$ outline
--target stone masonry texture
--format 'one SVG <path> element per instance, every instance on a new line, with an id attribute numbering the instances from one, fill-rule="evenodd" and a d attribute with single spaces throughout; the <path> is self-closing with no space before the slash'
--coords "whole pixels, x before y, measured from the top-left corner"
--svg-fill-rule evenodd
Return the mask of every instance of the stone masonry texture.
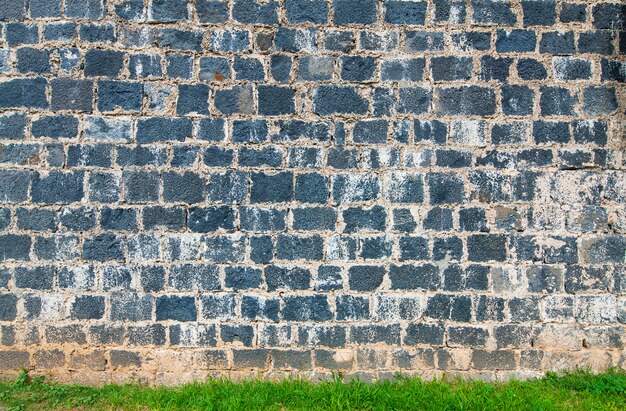
<path id="1" fill-rule="evenodd" d="M 234 377 L 299 375 L 319 379 L 337 372 L 370 380 L 388 378 L 399 372 L 431 378 L 445 373 L 490 379 L 523 378 L 562 368 L 625 366 L 626 316 L 626 5 L 618 1 L 524 0 L 0 0 L 0 374 L 12 375 L 21 367 L 62 380 L 96 384 L 139 379 L 151 384 L 170 384 L 224 374 Z"/>

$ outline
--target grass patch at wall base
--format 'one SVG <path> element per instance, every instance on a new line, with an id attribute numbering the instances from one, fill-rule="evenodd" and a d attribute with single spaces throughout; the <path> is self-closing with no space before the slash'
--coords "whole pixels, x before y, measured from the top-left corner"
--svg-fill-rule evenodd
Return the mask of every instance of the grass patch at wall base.
<path id="1" fill-rule="evenodd" d="M 541 379 L 500 383 L 490 383 L 457 379 L 426 381 L 415 378 L 398 378 L 392 381 L 369 383 L 353 380 L 345 382 L 339 377 L 332 381 L 314 383 L 301 380 L 287 380 L 276 382 L 257 380 L 235 382 L 227 380 L 213 380 L 174 387 L 145 387 L 137 384 L 91 387 L 76 385 L 64 385 L 45 381 L 44 377 L 32 377 L 23 372 L 15 381 L 0 382 L 0 404 L 10 410 L 49 409 L 132 410 L 383 410 L 561 410 L 565 409 L 586 410 L 626 410 L 626 373 L 622 370 L 610 370 L 601 374 L 579 371 L 562 374 L 549 373 Z"/>

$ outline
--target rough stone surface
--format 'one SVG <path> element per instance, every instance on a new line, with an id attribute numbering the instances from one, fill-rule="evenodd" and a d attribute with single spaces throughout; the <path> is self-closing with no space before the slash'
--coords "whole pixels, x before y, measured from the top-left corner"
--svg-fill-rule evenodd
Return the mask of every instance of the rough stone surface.
<path id="1" fill-rule="evenodd" d="M 0 10 L 0 374 L 12 374 L 22 367 L 83 383 L 142 381 L 165 384 L 227 373 L 236 378 L 259 374 L 272 378 L 289 372 L 324 379 L 336 372 L 377 379 L 399 371 L 433 377 L 447 372 L 491 378 L 520 377 L 568 367 L 623 365 L 626 321 L 626 80 L 625 6 L 617 0 L 34 0 L 2 0 Z"/>

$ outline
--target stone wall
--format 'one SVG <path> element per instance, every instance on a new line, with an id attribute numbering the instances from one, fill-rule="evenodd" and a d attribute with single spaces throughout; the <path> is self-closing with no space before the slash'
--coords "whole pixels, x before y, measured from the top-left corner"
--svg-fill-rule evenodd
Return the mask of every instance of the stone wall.
<path id="1" fill-rule="evenodd" d="M 8 375 L 23 367 L 64 380 L 99 383 L 139 378 L 151 383 L 173 383 L 226 373 L 234 377 L 257 375 L 272 377 L 293 373 L 324 379 L 333 371 L 370 379 L 387 378 L 397 371 L 431 377 L 447 373 L 493 378 L 526 377 L 566 367 L 624 365 L 626 306 L 626 176 L 625 99 L 626 6 L 617 1 L 443 0 L 1 0 L 0 15 L 0 368 Z"/>

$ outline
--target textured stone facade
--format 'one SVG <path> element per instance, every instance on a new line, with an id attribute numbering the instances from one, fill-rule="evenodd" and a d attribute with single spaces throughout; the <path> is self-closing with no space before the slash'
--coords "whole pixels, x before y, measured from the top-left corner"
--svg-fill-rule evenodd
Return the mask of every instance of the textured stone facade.
<path id="1" fill-rule="evenodd" d="M 447 372 L 491 378 L 534 376 L 543 371 L 589 365 L 595 368 L 625 364 L 626 280 L 626 87 L 626 6 L 616 1 L 446 0 L 4 0 L 0 1 L 0 370 L 9 375 L 21 366 L 65 380 L 98 383 L 139 378 L 152 383 L 175 383 L 217 374 L 278 376 L 289 372 L 322 378 L 334 371 L 375 379 L 388 377 L 399 371 L 431 377 Z"/>

